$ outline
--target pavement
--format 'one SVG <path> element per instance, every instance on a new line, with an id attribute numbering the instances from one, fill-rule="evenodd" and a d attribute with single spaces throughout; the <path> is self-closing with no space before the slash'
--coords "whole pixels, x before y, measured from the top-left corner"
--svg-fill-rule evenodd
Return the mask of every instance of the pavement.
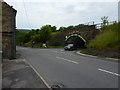
<path id="1" fill-rule="evenodd" d="M 118 88 L 118 79 L 120 76 L 120 74 L 118 70 L 119 63 L 106 60 L 103 59 L 105 58 L 98 58 L 88 57 L 76 54 L 76 51 L 65 51 L 62 49 L 45 49 L 31 48 L 21 47 L 17 47 L 17 50 L 23 55 L 27 62 L 29 62 L 32 67 L 36 70 L 36 72 L 42 76 L 49 86 L 59 86 L 63 88 L 114 88 L 114 89 L 111 90 L 116 90 L 115 88 Z M 95 90 L 97 89 L 93 89 Z M 106 90 L 108 89 L 104 89 Z"/>
<path id="2" fill-rule="evenodd" d="M 2 89 L 2 67 L 0 65 L 0 90 Z"/>
<path id="3" fill-rule="evenodd" d="M 48 90 L 48 88 L 42 80 L 30 66 L 27 62 L 25 62 L 24 58 L 18 57 L 20 58 L 16 57 L 18 58 L 14 60 L 10 60 L 4 59 L 4 61 L 2 71 L 2 86 L 3 90 L 5 88 L 32 88 L 34 90 L 36 88 L 42 89 L 43 88 L 47 90 Z"/>
<path id="4" fill-rule="evenodd" d="M 0 90 L 2 89 L 2 52 L 0 50 Z"/>

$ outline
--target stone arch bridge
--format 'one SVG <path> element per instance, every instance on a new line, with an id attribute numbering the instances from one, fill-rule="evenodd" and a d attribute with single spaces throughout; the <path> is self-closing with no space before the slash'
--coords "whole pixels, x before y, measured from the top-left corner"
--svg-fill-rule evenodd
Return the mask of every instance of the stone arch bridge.
<path id="1" fill-rule="evenodd" d="M 66 37 L 65 41 L 65 45 L 72 44 L 70 43 L 74 44 L 75 47 L 80 48 L 86 47 L 86 46 L 90 41 L 96 37 L 96 35 L 100 33 L 100 30 L 98 29 L 96 29 L 96 25 L 89 25 L 91 26 L 86 26 L 77 30 L 71 30 L 65 31 L 65 37 Z"/>

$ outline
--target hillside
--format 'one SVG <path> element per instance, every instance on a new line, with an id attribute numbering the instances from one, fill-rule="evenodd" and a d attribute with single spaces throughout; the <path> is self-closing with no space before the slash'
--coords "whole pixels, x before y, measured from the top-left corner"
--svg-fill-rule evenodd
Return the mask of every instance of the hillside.
<path id="1" fill-rule="evenodd" d="M 114 24 L 103 27 L 101 30 L 102 31 L 100 35 L 99 33 L 98 37 L 97 35 L 96 38 L 89 43 L 87 47 L 89 47 L 85 50 L 84 50 L 80 52 L 85 53 L 99 56 L 106 57 L 120 58 L 119 51 L 120 46 L 120 42 L 119 35 L 120 31 L 118 27 L 120 26 L 120 23 L 114 23 Z"/>
<path id="2" fill-rule="evenodd" d="M 29 32 L 31 30 L 29 29 L 16 29 L 22 32 Z"/>
<path id="3" fill-rule="evenodd" d="M 96 37 L 96 39 L 91 42 L 88 46 L 88 47 L 99 48 L 103 49 L 106 48 L 104 49 L 108 48 L 112 49 L 116 49 L 120 48 L 120 41 L 119 37 L 118 39 L 120 30 L 118 30 L 118 26 L 120 26 L 120 23 L 117 23 L 110 25 L 102 28 L 102 33 Z"/>

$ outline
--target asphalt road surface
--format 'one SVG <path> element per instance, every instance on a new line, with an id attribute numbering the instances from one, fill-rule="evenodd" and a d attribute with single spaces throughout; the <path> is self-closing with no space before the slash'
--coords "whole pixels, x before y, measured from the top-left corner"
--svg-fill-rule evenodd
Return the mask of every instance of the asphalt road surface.
<path id="1" fill-rule="evenodd" d="M 76 51 L 65 51 L 62 49 L 41 49 L 33 48 L 17 47 L 17 50 L 23 55 L 27 62 L 29 62 L 36 70 L 45 80 L 50 86 L 55 85 L 60 85 L 61 87 L 70 88 L 118 88 L 118 79 L 120 76 L 120 74 L 118 74 L 118 63 L 116 62 L 107 61 L 99 58 L 95 58 L 82 56 L 76 54 Z"/>

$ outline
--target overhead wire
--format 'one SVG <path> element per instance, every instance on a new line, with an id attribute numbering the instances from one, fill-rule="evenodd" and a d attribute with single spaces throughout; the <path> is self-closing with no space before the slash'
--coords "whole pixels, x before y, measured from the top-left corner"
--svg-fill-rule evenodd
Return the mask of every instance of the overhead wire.
<path id="1" fill-rule="evenodd" d="M 23 0 L 23 4 L 25 12 L 27 19 L 28 24 L 31 28 L 31 26 L 28 16 L 26 6 L 24 0 Z"/>

